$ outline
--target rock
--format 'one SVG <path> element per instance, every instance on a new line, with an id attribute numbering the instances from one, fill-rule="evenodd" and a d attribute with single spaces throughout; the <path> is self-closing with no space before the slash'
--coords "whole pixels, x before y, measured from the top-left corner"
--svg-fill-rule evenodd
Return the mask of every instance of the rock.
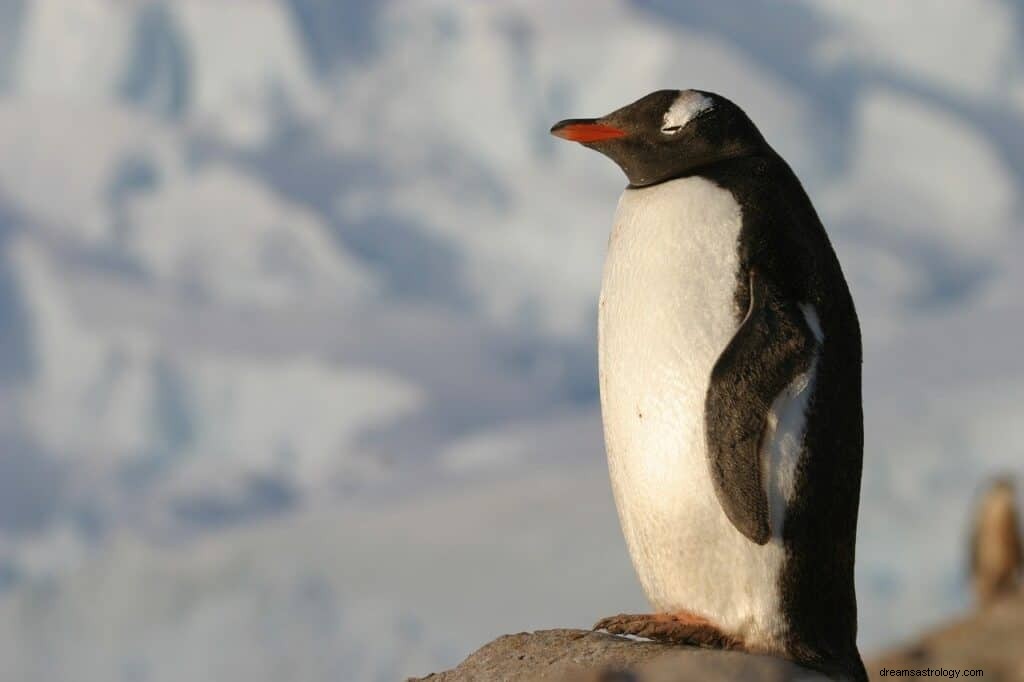
<path id="1" fill-rule="evenodd" d="M 480 648 L 454 669 L 420 678 L 421 682 L 531 682 L 539 680 L 574 682 L 676 682 L 699 680 L 707 682 L 745 680 L 781 681 L 826 679 L 818 674 L 782 659 L 733 651 L 710 650 L 634 640 L 590 631 L 567 629 L 554 629 L 502 636 Z"/>
<path id="2" fill-rule="evenodd" d="M 983 670 L 985 680 L 1024 682 L 1024 593 L 1019 593 L 1000 600 L 968 616 L 932 630 L 915 641 L 893 650 L 868 662 L 866 667 L 872 680 L 888 680 L 892 675 L 881 675 L 881 669 L 923 670 L 927 669 L 966 670 Z"/>

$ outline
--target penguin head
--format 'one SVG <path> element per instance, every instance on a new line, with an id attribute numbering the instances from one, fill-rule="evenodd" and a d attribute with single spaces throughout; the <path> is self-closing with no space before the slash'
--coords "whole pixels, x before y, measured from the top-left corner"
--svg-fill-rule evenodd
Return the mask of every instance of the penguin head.
<path id="1" fill-rule="evenodd" d="M 578 142 L 609 157 L 625 172 L 631 187 L 643 187 L 685 175 L 703 166 L 722 160 L 757 154 L 766 148 L 766 143 L 754 124 L 739 107 L 729 100 L 717 94 L 695 90 L 659 90 L 600 118 L 562 120 L 551 128 L 552 134 L 563 139 Z"/>

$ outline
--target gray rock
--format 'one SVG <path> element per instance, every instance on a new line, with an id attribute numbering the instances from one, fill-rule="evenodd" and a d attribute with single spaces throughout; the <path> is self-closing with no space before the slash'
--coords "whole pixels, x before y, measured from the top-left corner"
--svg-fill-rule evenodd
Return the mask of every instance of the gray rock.
<path id="1" fill-rule="evenodd" d="M 564 682 L 680 682 L 694 680 L 705 682 L 755 680 L 769 682 L 827 679 L 818 674 L 782 659 L 733 651 L 702 649 L 635 640 L 585 630 L 555 629 L 502 636 L 479 649 L 453 670 L 429 675 L 420 681 L 439 682 L 532 682 L 539 680 Z"/>
<path id="2" fill-rule="evenodd" d="M 981 677 L 988 682 L 1024 682 L 1024 592 L 1019 591 L 1014 595 L 997 600 L 987 606 L 928 631 L 913 641 L 887 652 L 868 662 L 867 668 L 872 680 L 892 680 L 892 670 L 912 670 L 917 671 L 941 669 L 959 671 L 961 679 L 969 676 L 961 671 L 980 670 L 982 674 L 971 677 Z"/>

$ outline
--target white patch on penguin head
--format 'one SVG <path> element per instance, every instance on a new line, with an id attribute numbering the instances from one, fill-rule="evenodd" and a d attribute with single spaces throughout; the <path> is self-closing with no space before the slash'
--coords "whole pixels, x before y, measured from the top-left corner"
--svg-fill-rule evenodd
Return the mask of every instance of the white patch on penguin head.
<path id="1" fill-rule="evenodd" d="M 712 100 L 701 93 L 691 90 L 680 92 L 679 95 L 665 113 L 663 119 L 662 132 L 671 135 L 677 134 L 688 123 L 702 113 L 712 108 L 713 104 Z"/>

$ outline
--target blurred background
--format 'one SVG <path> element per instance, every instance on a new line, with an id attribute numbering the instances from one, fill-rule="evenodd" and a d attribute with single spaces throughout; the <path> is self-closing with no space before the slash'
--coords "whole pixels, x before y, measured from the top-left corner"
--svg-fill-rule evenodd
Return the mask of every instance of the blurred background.
<path id="1" fill-rule="evenodd" d="M 0 679 L 153 682 L 168 680 L 390 680 L 447 667 L 498 634 L 542 627 L 587 626 L 602 615 L 644 608 L 611 505 L 597 406 L 594 312 L 603 253 L 623 177 L 606 159 L 548 137 L 548 126 L 563 117 L 600 115 L 656 89 L 696 87 L 721 92 L 741 104 L 802 178 L 831 234 L 858 304 L 865 342 L 866 453 L 857 570 L 863 649 L 868 655 L 966 607 L 965 542 L 971 501 L 983 479 L 1024 463 L 1021 190 L 1024 186 L 1024 7 L 1015 1 L 965 0 L 927 5 L 872 2 L 399 2 L 319 0 L 0 0 Z"/>

